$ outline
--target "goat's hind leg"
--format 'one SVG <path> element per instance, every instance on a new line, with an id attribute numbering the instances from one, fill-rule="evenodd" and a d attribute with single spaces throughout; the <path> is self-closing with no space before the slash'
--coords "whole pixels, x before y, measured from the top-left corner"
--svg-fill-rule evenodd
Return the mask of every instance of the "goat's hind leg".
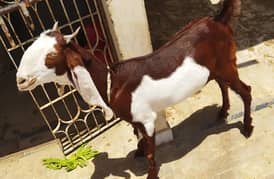
<path id="1" fill-rule="evenodd" d="M 250 114 L 251 112 L 251 102 L 252 98 L 251 93 L 251 87 L 247 85 L 239 79 L 231 83 L 230 87 L 237 93 L 240 95 L 244 104 L 244 134 L 246 137 L 250 137 L 252 133 L 254 127 L 252 125 L 252 118 Z"/>
<path id="2" fill-rule="evenodd" d="M 246 137 L 250 137 L 252 133 L 253 130 L 251 114 L 251 99 L 252 101 L 251 92 L 251 87 L 247 85 L 239 79 L 238 71 L 237 68 L 236 63 L 233 63 L 237 60 L 235 59 L 233 60 L 229 60 L 230 63 L 229 63 L 221 69 L 219 69 L 220 71 L 218 78 L 219 79 L 223 81 L 227 85 L 234 91 L 241 96 L 241 98 L 244 104 L 244 129 L 243 133 Z M 221 88 L 222 90 L 222 86 L 220 86 Z"/>
<path id="3" fill-rule="evenodd" d="M 228 86 L 221 80 L 216 79 L 217 82 L 221 90 L 222 94 L 222 101 L 223 103 L 221 109 L 219 113 L 219 119 L 223 120 L 228 116 L 228 112 L 227 112 L 230 107 L 229 99 L 228 94 Z"/>

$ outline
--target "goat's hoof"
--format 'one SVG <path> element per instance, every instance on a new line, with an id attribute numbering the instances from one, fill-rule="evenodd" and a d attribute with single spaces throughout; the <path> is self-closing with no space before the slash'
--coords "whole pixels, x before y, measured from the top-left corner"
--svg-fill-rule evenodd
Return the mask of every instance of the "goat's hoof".
<path id="1" fill-rule="evenodd" d="M 157 169 L 153 170 L 150 170 L 148 174 L 147 179 L 159 179 Z"/>
<path id="2" fill-rule="evenodd" d="M 154 177 L 153 175 L 153 177 L 149 176 L 148 175 L 147 179 L 159 179 L 159 177 L 157 176 Z"/>
<path id="3" fill-rule="evenodd" d="M 140 158 L 145 156 L 144 153 L 144 151 L 140 150 L 137 149 L 134 155 L 134 158 Z"/>
<path id="4" fill-rule="evenodd" d="M 222 121 L 226 121 L 225 120 L 229 114 L 227 111 L 221 110 L 220 109 L 218 116 L 218 120 Z"/>
<path id="5" fill-rule="evenodd" d="M 247 138 L 249 138 L 252 134 L 254 126 L 250 125 L 248 126 L 244 126 L 243 133 L 243 135 Z"/>

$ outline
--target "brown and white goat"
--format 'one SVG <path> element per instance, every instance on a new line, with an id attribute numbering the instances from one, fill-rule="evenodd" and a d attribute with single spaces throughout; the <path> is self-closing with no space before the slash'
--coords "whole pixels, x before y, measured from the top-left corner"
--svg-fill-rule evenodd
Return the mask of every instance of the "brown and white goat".
<path id="1" fill-rule="evenodd" d="M 228 115 L 227 110 L 229 109 L 228 86 L 242 97 L 244 105 L 244 129 L 246 138 L 251 135 L 253 127 L 251 124 L 252 119 L 250 115 L 251 94 L 251 88 L 242 82 L 239 78 L 236 63 L 236 45 L 233 36 L 232 30 L 229 25 L 233 17 L 240 14 L 240 0 L 225 0 L 222 12 L 214 18 L 210 17 L 206 17 L 193 21 L 183 28 L 167 43 L 162 47 L 151 54 L 135 58 L 114 64 L 109 68 L 104 64 L 100 63 L 89 51 L 72 42 L 71 39 L 77 34 L 78 30 L 71 35 L 63 35 L 57 31 L 57 24 L 54 25 L 53 29 L 43 32 L 37 40 L 27 49 L 22 58 L 17 74 L 17 84 L 20 91 L 33 89 L 38 85 L 43 83 L 54 82 L 61 84 L 74 86 L 89 105 L 101 105 L 106 111 L 107 118 L 111 118 L 113 114 L 112 111 L 118 116 L 132 124 L 134 128 L 142 134 L 143 138 L 138 145 L 137 154 L 144 154 L 147 158 L 149 162 L 149 171 L 148 178 L 157 178 L 157 173 L 156 164 L 154 159 L 155 153 L 155 141 L 154 126 L 157 112 L 177 103 L 201 89 L 207 82 L 213 79 L 219 84 L 222 93 L 223 103 L 220 113 L 220 118 L 224 118 Z M 110 79 L 111 85 L 107 82 Z"/>

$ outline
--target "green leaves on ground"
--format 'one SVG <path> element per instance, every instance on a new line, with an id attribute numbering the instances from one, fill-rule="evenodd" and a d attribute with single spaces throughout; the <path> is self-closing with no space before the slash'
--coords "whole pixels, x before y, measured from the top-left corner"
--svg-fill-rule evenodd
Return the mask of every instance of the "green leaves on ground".
<path id="1" fill-rule="evenodd" d="M 82 167 L 80 168 L 87 166 L 87 160 L 88 160 L 94 157 L 100 153 L 97 151 L 93 151 L 90 146 L 83 145 L 77 149 L 75 153 L 68 157 L 63 159 L 55 158 L 49 158 L 43 159 L 43 165 L 44 165 L 48 168 L 56 170 L 60 169 L 64 167 L 65 168 L 67 172 L 74 170 L 78 166 Z"/>

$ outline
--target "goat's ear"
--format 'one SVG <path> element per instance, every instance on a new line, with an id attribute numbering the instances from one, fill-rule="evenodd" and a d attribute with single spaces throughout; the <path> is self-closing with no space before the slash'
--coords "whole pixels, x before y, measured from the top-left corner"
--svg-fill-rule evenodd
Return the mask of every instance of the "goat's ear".
<path id="1" fill-rule="evenodd" d="M 106 113 L 106 116 L 107 120 L 112 118 L 113 114 L 110 108 L 106 105 L 96 87 L 87 69 L 84 67 L 83 62 L 80 55 L 72 50 L 70 49 L 65 49 L 65 51 L 64 51 L 67 61 L 68 67 L 70 70 L 71 75 L 74 86 L 78 91 L 84 100 L 84 101 L 90 105 L 97 105 L 102 107 Z"/>
<path id="2" fill-rule="evenodd" d="M 93 92 L 92 86 L 94 85 L 92 80 L 88 71 L 84 68 L 82 59 L 80 55 L 72 50 L 68 48 L 64 50 L 64 52 L 66 59 L 67 65 L 71 74 L 72 81 L 75 87 L 81 95 L 84 100 L 89 104 L 90 104 L 92 95 L 92 90 Z"/>
<path id="3" fill-rule="evenodd" d="M 67 44 L 70 43 L 71 40 L 75 37 L 76 37 L 79 32 L 81 28 L 79 26 L 76 30 L 76 31 L 69 35 L 64 35 L 64 38 Z"/>
<path id="4" fill-rule="evenodd" d="M 92 79 L 91 78 L 89 72 L 82 66 L 75 66 L 74 68 L 70 70 L 74 86 L 80 94 L 84 100 L 86 102 L 90 105 L 94 104 L 99 98 L 99 97 L 95 95 L 97 90 Z"/>

